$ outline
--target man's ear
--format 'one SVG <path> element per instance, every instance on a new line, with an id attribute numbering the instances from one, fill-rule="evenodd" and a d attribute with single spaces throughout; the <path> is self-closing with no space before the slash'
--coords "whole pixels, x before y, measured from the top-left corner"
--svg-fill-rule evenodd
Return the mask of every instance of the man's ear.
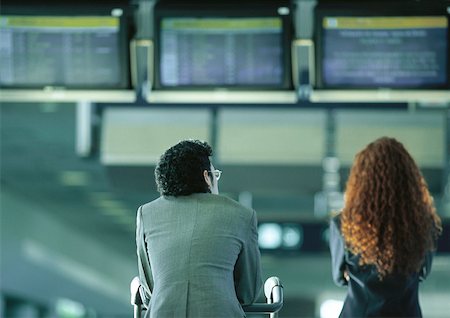
<path id="1" fill-rule="evenodd" d="M 211 189 L 212 185 L 211 180 L 207 170 L 204 170 L 203 174 L 204 176 L 205 181 Z"/>

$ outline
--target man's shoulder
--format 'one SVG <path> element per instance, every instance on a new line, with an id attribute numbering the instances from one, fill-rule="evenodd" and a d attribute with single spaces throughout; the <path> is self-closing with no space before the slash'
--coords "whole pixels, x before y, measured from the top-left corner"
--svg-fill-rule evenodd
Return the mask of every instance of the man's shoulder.
<path id="1" fill-rule="evenodd" d="M 151 208 L 155 208 L 162 205 L 164 200 L 164 197 L 162 196 L 143 204 L 140 207 L 140 209 L 144 209 L 143 210 Z"/>
<path id="2" fill-rule="evenodd" d="M 222 202 L 225 205 L 227 205 L 233 208 L 245 210 L 249 212 L 252 212 L 253 210 L 245 206 L 229 197 L 221 195 L 215 195 L 218 201 Z"/>
<path id="3" fill-rule="evenodd" d="M 253 214 L 253 210 L 249 208 L 244 206 L 238 202 L 226 196 L 214 194 L 205 194 L 203 197 L 202 195 L 199 201 L 207 203 L 215 204 L 216 205 L 226 209 L 238 211 L 245 214 L 249 214 L 251 215 Z"/>
<path id="4" fill-rule="evenodd" d="M 141 206 L 142 209 L 147 211 L 151 210 L 155 211 L 160 209 L 171 208 L 175 207 L 172 204 L 183 206 L 189 205 L 191 206 L 201 204 L 199 205 L 209 206 L 210 209 L 212 205 L 213 207 L 219 209 L 224 209 L 230 212 L 234 212 L 243 215 L 248 215 L 249 218 L 254 214 L 254 210 L 244 206 L 238 202 L 226 196 L 208 193 L 196 193 L 188 196 L 170 197 L 162 196 Z"/>

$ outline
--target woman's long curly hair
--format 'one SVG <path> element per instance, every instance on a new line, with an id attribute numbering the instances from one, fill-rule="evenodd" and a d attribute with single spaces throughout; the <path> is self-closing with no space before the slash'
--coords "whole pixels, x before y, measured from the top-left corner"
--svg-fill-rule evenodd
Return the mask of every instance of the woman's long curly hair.
<path id="1" fill-rule="evenodd" d="M 360 256 L 360 265 L 375 265 L 381 280 L 390 273 L 398 273 L 406 275 L 419 271 L 427 252 L 435 249 L 436 239 L 442 230 L 440 218 L 436 213 L 431 195 L 428 190 L 427 185 L 416 163 L 401 143 L 392 138 L 383 137 L 371 143 L 364 149 L 356 155 L 347 183 L 345 197 L 345 206 L 342 212 L 341 221 L 341 229 L 347 246 L 352 253 Z"/>

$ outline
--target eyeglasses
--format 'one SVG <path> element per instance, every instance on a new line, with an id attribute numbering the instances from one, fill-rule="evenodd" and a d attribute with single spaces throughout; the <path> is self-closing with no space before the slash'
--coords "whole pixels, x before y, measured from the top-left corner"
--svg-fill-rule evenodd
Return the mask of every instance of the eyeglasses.
<path id="1" fill-rule="evenodd" d="M 211 172 L 216 178 L 218 180 L 220 179 L 222 172 L 223 171 L 219 170 L 215 169 L 217 170 L 212 170 L 208 171 Z"/>

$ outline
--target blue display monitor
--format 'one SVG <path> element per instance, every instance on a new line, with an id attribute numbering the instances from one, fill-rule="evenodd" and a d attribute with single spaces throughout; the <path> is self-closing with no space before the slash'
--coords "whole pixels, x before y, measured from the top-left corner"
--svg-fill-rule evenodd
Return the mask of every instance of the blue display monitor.
<path id="1" fill-rule="evenodd" d="M 403 2 L 403 8 L 384 6 L 372 7 L 357 3 L 356 5 L 339 7 L 318 6 L 316 10 L 316 68 L 317 88 L 333 88 L 355 89 L 378 88 L 405 89 L 449 89 L 449 18 L 445 8 L 421 9 L 414 7 L 406 9 Z"/>
<path id="2" fill-rule="evenodd" d="M 68 8 L 48 11 L 24 7 L 12 9 L 3 10 L 0 19 L 0 35 L 1 39 L 0 54 L 0 86 L 6 88 L 28 88 L 59 87 L 67 89 L 113 89 L 129 87 L 129 63 L 127 27 L 123 9 L 114 9 L 90 12 L 86 10 L 82 12 Z"/>
<path id="3" fill-rule="evenodd" d="M 240 11 L 220 4 L 167 4 L 163 2 L 155 7 L 155 37 L 156 41 L 155 60 L 155 89 L 211 89 L 215 88 L 242 89 L 287 89 L 291 87 L 290 42 L 290 11 L 284 7 L 288 11 L 279 10 L 279 6 L 266 4 L 249 7 L 242 6 Z"/>

